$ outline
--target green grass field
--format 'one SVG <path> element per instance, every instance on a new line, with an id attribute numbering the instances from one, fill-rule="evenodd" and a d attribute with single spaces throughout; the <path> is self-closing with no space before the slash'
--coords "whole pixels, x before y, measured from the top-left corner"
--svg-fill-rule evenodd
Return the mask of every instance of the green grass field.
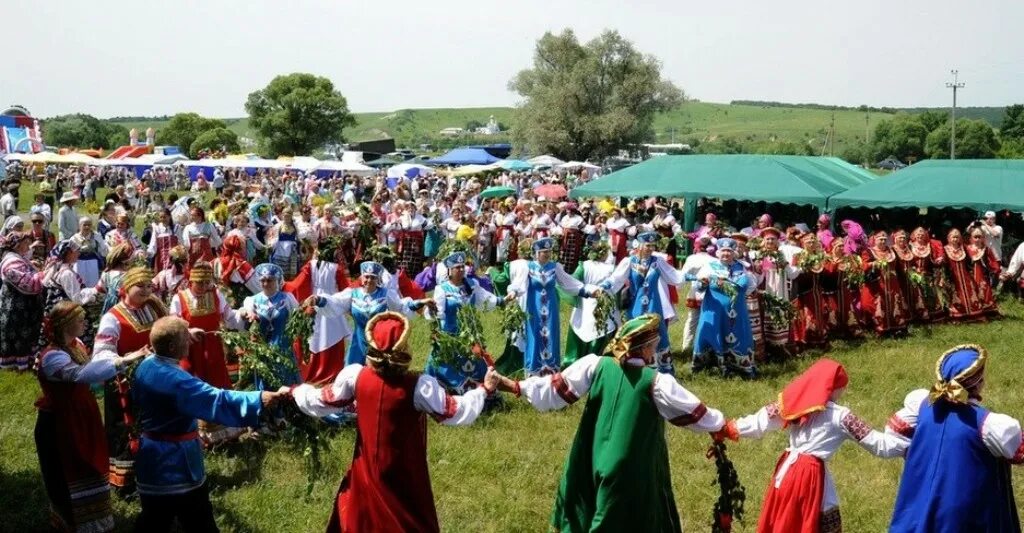
<path id="1" fill-rule="evenodd" d="M 429 422 L 429 462 L 441 525 L 444 531 L 545 531 L 562 465 L 579 420 L 583 401 L 561 412 L 538 414 L 522 402 L 508 396 L 506 410 L 485 415 L 469 428 L 448 428 Z M 985 398 L 989 408 L 1020 417 L 1024 396 L 1024 365 L 1019 348 L 1024 326 L 1024 306 L 1016 302 L 1004 302 L 1005 319 L 987 324 L 916 328 L 910 338 L 899 340 L 869 340 L 856 344 L 837 343 L 828 355 L 846 364 L 851 382 L 843 402 L 879 429 L 911 389 L 931 386 L 936 358 L 953 345 L 966 342 L 982 343 L 991 353 Z M 330 512 L 336 488 L 351 458 L 354 431 L 342 428 L 330 437 L 332 447 L 323 476 L 307 499 L 302 458 L 284 444 L 272 440 L 243 442 L 207 453 L 207 465 L 218 522 L 225 531 L 321 531 Z M 35 415 L 32 405 L 39 388 L 32 374 L 0 373 L 0 506 L 6 531 L 34 531 L 46 528 L 46 498 L 39 475 L 32 434 Z M 830 463 L 841 499 L 845 530 L 856 532 L 879 532 L 887 528 L 903 461 L 876 459 L 849 442 Z M 715 466 L 704 457 L 710 438 L 668 425 L 667 434 L 676 500 L 686 531 L 706 531 L 717 488 L 713 484 Z M 691 375 L 687 369 L 676 372 L 684 383 L 707 403 L 731 416 L 742 416 L 773 400 L 785 383 L 813 361 L 814 355 L 785 364 L 765 366 L 760 380 L 749 382 Z M 730 455 L 748 492 L 747 517 L 736 531 L 754 531 L 763 492 L 776 461 L 787 441 L 781 432 L 763 440 L 730 444 Z M 419 369 L 428 354 L 428 327 L 416 318 L 411 342 Z M 504 344 L 496 312 L 484 315 L 489 347 L 498 352 Z M 116 502 L 118 529 L 128 531 L 138 510 L 137 502 Z M 1024 501 L 1024 474 L 1015 473 L 1017 501 Z M 669 329 L 674 346 L 679 346 L 682 328 L 677 322 Z"/>
<path id="2" fill-rule="evenodd" d="M 773 140 L 800 143 L 811 142 L 820 149 L 831 120 L 832 111 L 804 108 L 767 107 L 697 102 L 688 102 L 673 110 L 656 116 L 654 127 L 658 142 L 683 141 L 695 137 L 705 141 L 727 137 L 743 142 L 768 142 Z M 464 127 L 471 119 L 485 124 L 492 114 L 498 122 L 511 126 L 514 121 L 512 107 L 489 107 L 485 108 L 460 108 L 399 110 L 394 112 L 356 113 L 357 125 L 346 130 L 346 137 L 352 140 L 369 140 L 396 136 L 400 138 L 436 137 L 440 130 L 447 127 Z M 836 152 L 849 143 L 857 144 L 863 141 L 865 129 L 865 114 L 858 111 L 836 111 Z M 241 136 L 254 137 L 247 118 L 224 119 L 230 129 Z M 141 134 L 148 126 L 158 129 L 167 122 L 161 121 L 144 122 L 120 122 L 128 128 L 137 127 Z M 873 130 L 878 121 L 891 116 L 883 113 L 870 113 L 868 126 Z"/>

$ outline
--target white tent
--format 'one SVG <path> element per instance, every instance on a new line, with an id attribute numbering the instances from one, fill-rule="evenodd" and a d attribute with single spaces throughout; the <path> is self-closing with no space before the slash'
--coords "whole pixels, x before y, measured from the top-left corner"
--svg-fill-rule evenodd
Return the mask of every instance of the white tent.
<path id="1" fill-rule="evenodd" d="M 387 177 L 392 178 L 406 178 L 412 169 L 418 170 L 418 175 L 430 175 L 435 173 L 434 169 L 425 165 L 405 163 L 400 163 L 389 168 L 387 172 Z"/>
<path id="2" fill-rule="evenodd" d="M 588 162 L 572 161 L 556 165 L 556 168 L 560 170 L 572 170 L 582 168 L 589 170 L 600 170 L 601 167 Z"/>
<path id="3" fill-rule="evenodd" d="M 374 169 L 358 162 L 350 161 L 345 161 L 330 160 L 326 161 L 322 161 L 320 165 L 315 169 L 316 171 L 339 172 L 348 174 L 365 175 L 373 174 Z"/>
<path id="4" fill-rule="evenodd" d="M 527 162 L 535 166 L 554 166 L 564 164 L 565 162 L 551 155 L 541 155 L 527 160 Z"/>

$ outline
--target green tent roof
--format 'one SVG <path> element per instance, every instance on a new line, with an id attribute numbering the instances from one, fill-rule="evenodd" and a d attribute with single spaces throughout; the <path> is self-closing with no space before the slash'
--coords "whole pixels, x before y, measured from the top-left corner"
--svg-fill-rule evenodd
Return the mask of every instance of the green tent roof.
<path id="1" fill-rule="evenodd" d="M 689 199 L 714 198 L 825 206 L 829 197 L 854 187 L 860 186 L 874 179 L 872 174 L 834 158 L 801 156 L 745 155 L 682 155 L 657 157 L 609 174 L 572 190 L 570 197 L 624 196 L 628 197 L 647 196 L 683 197 Z"/>
<path id="2" fill-rule="evenodd" d="M 867 184 L 832 197 L 829 201 L 829 208 L 848 207 L 943 207 L 968 208 L 980 211 L 1004 209 L 1024 211 L 1024 160 L 925 160 Z"/>

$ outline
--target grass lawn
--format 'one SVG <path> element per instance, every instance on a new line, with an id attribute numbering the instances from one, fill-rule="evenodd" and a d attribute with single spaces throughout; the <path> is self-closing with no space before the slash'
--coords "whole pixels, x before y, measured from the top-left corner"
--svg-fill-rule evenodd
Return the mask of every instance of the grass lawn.
<path id="1" fill-rule="evenodd" d="M 583 401 L 561 412 L 541 414 L 509 396 L 505 411 L 485 415 L 469 428 L 446 428 L 429 421 L 429 460 L 441 526 L 446 531 L 545 531 L 562 466 L 582 411 Z M 955 344 L 969 342 L 983 343 L 991 352 L 985 404 L 994 410 L 1020 416 L 1024 395 L 1024 362 L 1019 357 L 1020 335 L 1024 334 L 1024 305 L 1005 302 L 1006 319 L 988 324 L 919 328 L 904 340 L 870 340 L 857 344 L 838 343 L 828 355 L 846 364 L 851 381 L 844 403 L 879 429 L 911 389 L 931 386 L 937 356 Z M 321 531 L 330 512 L 337 485 L 351 459 L 354 431 L 343 428 L 331 436 L 332 447 L 323 476 L 307 499 L 302 457 L 279 441 L 249 441 L 207 453 L 207 465 L 218 522 L 225 531 Z M 32 435 L 38 386 L 33 375 L 0 372 L 0 506 L 6 531 L 33 531 L 46 526 L 46 499 L 39 473 Z M 873 532 L 886 530 L 903 461 L 876 459 L 851 443 L 845 446 L 829 465 L 838 485 L 846 531 Z M 716 493 L 714 464 L 704 458 L 709 437 L 669 426 L 667 431 L 675 497 L 686 531 L 706 531 Z M 681 367 L 676 374 L 704 401 L 731 416 L 748 415 L 775 397 L 783 385 L 812 361 L 814 357 L 763 368 L 763 377 L 753 383 L 692 375 Z M 747 517 L 736 531 L 754 531 L 764 488 L 787 439 L 780 432 L 760 441 L 744 441 L 729 446 L 731 457 L 748 492 Z M 428 329 L 421 319 L 415 319 L 412 340 L 416 368 L 422 368 L 428 353 Z M 504 346 L 497 313 L 486 313 L 484 323 L 492 352 Z M 129 530 L 138 508 L 137 502 L 116 502 L 118 530 Z M 674 347 L 681 343 L 682 326 L 677 322 L 669 328 Z M 1024 502 L 1024 475 L 1015 472 L 1017 499 Z"/>

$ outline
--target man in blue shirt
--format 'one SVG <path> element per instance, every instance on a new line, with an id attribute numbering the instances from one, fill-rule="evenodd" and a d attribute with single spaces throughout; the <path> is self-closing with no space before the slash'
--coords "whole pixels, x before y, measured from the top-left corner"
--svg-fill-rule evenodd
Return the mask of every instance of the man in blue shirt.
<path id="1" fill-rule="evenodd" d="M 264 407 L 276 401 L 280 394 L 260 391 L 242 392 L 219 389 L 211 386 L 180 368 L 179 361 L 189 353 L 190 334 L 187 322 L 177 317 L 164 317 L 154 322 L 150 334 L 150 343 L 154 353 L 138 365 L 132 382 L 133 400 L 138 408 L 141 437 L 135 460 L 138 489 L 142 510 L 135 526 L 135 531 L 170 531 L 176 517 L 184 530 L 192 532 L 218 531 L 212 510 L 199 437 L 197 418 L 233 427 L 258 426 L 260 414 Z"/>

